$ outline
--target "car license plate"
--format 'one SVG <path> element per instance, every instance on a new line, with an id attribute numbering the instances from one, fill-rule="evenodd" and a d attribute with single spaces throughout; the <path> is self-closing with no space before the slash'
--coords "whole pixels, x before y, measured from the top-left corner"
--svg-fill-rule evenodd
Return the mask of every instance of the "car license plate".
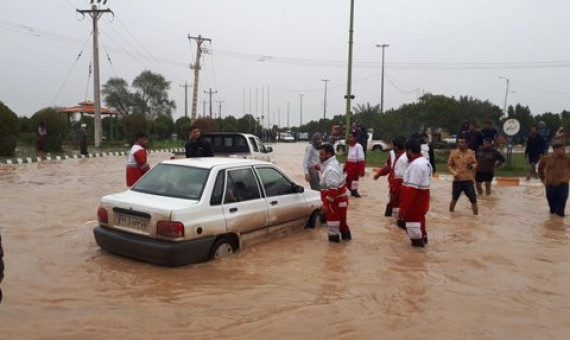
<path id="1" fill-rule="evenodd" d="M 148 223 L 148 219 L 132 217 L 133 216 L 119 215 L 121 214 L 118 215 L 117 224 L 119 226 L 144 232 L 147 232 Z"/>

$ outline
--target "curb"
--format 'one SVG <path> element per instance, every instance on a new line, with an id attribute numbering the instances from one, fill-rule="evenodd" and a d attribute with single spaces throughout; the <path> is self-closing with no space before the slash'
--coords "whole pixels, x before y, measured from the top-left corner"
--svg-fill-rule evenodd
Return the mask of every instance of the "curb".
<path id="1" fill-rule="evenodd" d="M 69 159 L 95 158 L 111 156 L 126 156 L 128 153 L 128 151 L 112 151 L 110 152 L 101 152 L 89 153 L 86 155 L 76 154 L 44 157 L 43 159 L 38 158 L 37 156 L 0 159 L 0 165 L 4 164 L 7 165 L 14 165 L 35 163 L 39 162 L 54 161 Z M 148 150 L 148 153 L 182 152 L 185 149 L 154 149 L 152 150 Z"/>

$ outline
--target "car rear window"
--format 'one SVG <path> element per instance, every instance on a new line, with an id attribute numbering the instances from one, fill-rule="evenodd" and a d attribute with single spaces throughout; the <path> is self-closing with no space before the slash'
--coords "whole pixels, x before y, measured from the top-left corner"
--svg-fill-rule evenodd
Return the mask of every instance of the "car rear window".
<path id="1" fill-rule="evenodd" d="M 200 199 L 209 175 L 209 169 L 198 168 L 171 164 L 159 164 L 152 169 L 133 186 L 130 190 L 156 195 L 196 200 Z"/>

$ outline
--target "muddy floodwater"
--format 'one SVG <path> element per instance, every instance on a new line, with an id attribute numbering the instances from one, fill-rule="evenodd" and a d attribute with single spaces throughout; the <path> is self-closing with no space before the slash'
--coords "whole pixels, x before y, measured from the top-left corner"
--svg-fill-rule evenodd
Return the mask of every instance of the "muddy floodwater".
<path id="1" fill-rule="evenodd" d="M 93 237 L 99 197 L 125 189 L 125 157 L 110 156 L 100 158 L 67 160 L 19 165 L 0 165 L 0 230 L 5 253 L 4 301 L 0 305 L 0 339 L 398 339 L 570 339 L 570 217 L 556 218 L 549 215 L 543 189 L 534 179 L 529 186 L 497 186 L 492 197 L 480 197 L 480 216 L 473 216 L 467 199 L 462 195 L 454 213 L 448 212 L 452 184 L 447 179 L 435 179 L 432 188 L 432 208 L 428 216 L 429 245 L 424 249 L 412 248 L 404 233 L 395 226 L 394 219 L 383 216 L 387 195 L 386 179 L 372 180 L 369 168 L 362 184 L 362 198 L 350 200 L 348 220 L 353 236 L 353 241 L 334 244 L 328 243 L 325 228 L 301 231 L 247 247 L 229 259 L 175 268 L 158 267 L 109 254 L 99 249 Z M 274 146 L 274 160 L 301 183 L 303 176 L 301 167 L 304 144 L 278 144 Z M 151 165 L 169 157 L 169 153 L 150 154 Z"/>

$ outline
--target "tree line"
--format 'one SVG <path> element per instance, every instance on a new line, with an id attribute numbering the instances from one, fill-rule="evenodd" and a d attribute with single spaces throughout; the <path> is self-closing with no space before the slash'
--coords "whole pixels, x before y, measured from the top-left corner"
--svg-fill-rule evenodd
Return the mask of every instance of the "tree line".
<path id="1" fill-rule="evenodd" d="M 328 119 L 321 119 L 309 122 L 303 125 L 280 129 L 275 124 L 268 129 L 264 129 L 259 118 L 251 114 L 246 114 L 239 118 L 231 114 L 223 118 L 214 118 L 202 117 L 193 121 L 188 117 L 182 117 L 174 121 L 172 115 L 176 108 L 176 103 L 167 96 L 172 84 L 161 75 L 145 70 L 130 83 L 121 78 L 110 78 L 102 87 L 104 105 L 116 111 L 116 115 L 102 117 L 104 145 L 120 145 L 131 142 L 135 132 L 142 131 L 149 133 L 153 139 L 162 140 L 170 139 L 174 136 L 180 140 L 186 140 L 189 128 L 193 123 L 205 131 L 223 131 L 253 133 L 262 136 L 274 136 L 279 131 L 289 130 L 312 134 L 318 131 L 329 135 L 334 125 L 343 125 L 346 121 L 345 114 L 340 114 Z M 556 131 L 561 125 L 570 130 L 570 112 L 533 114 L 528 106 L 518 104 L 509 106 L 505 115 L 497 105 L 469 96 L 451 97 L 440 94 L 431 94 L 427 93 L 416 102 L 403 104 L 399 107 L 381 113 L 379 104 L 357 104 L 351 113 L 350 122 L 355 121 L 365 127 L 374 129 L 374 137 L 389 141 L 398 136 L 408 137 L 417 132 L 430 131 L 434 133 L 446 132 L 452 134 L 457 132 L 462 122 L 466 120 L 481 125 L 486 121 L 491 121 L 500 132 L 503 121 L 509 118 L 517 118 L 521 124 L 520 138 L 526 136 L 531 127 L 540 121 L 544 121 L 549 131 Z M 61 152 L 63 143 L 73 142 L 77 137 L 81 124 L 86 124 L 89 132 L 93 135 L 94 120 L 90 114 L 84 114 L 74 119 L 60 112 L 62 108 L 58 107 L 43 108 L 30 117 L 20 117 L 0 101 L 0 156 L 13 156 L 17 144 L 34 145 L 37 126 L 40 120 L 47 123 L 49 135 L 45 151 Z"/>

